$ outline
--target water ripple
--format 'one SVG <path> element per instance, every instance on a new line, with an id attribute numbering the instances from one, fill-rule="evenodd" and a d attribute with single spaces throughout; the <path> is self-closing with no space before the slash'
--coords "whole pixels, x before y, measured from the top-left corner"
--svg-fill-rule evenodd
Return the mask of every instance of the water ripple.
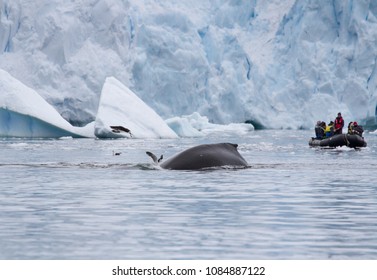
<path id="1" fill-rule="evenodd" d="M 289 136 L 283 131 L 252 132 L 251 136 L 202 139 L 101 141 L 89 139 L 75 140 L 0 140 L 0 179 L 2 186 L 0 193 L 0 259 L 290 259 L 377 259 L 377 192 L 375 171 L 377 166 L 377 137 L 368 136 L 368 148 L 359 150 L 347 149 L 322 150 L 309 148 L 306 143 L 311 133 L 303 131 L 290 131 Z M 205 142 L 225 142 L 238 142 L 240 152 L 250 164 L 249 168 L 193 171 L 174 171 L 157 169 L 144 154 L 147 149 L 169 156 L 185 148 Z M 121 151 L 121 156 L 113 156 L 113 150 Z"/>

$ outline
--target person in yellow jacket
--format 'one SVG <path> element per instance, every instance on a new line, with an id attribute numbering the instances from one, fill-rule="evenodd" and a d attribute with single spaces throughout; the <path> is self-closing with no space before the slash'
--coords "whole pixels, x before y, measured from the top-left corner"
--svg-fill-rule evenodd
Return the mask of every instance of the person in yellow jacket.
<path id="1" fill-rule="evenodd" d="M 334 135 L 334 123 L 333 121 L 329 121 L 331 122 L 326 126 L 325 131 L 325 137 L 328 138 Z"/>

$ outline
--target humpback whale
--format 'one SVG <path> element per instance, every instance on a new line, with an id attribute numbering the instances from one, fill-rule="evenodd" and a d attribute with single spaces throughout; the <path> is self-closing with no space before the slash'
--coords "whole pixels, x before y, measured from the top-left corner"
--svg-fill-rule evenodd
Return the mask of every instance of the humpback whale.
<path id="1" fill-rule="evenodd" d="M 175 155 L 163 162 L 159 163 L 162 159 L 162 155 L 159 160 L 152 152 L 146 152 L 153 160 L 157 164 L 164 169 L 181 170 L 195 170 L 207 168 L 226 166 L 242 168 L 249 166 L 246 161 L 239 153 L 237 149 L 238 145 L 230 143 L 219 143 L 215 144 L 205 144 L 193 147 L 183 151 Z"/>

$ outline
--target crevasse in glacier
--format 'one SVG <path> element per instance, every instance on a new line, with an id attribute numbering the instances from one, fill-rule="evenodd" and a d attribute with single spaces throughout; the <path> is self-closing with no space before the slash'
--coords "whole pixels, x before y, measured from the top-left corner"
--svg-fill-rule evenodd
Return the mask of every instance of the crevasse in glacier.
<path id="1" fill-rule="evenodd" d="M 377 75 L 376 70 L 377 44 L 377 4 L 374 0 L 357 1 L 347 0 L 321 1 L 317 0 L 225 1 L 196 0 L 188 1 L 87 0 L 75 1 L 49 0 L 1 0 L 0 5 L 0 66 L 22 82 L 42 95 L 66 119 L 73 123 L 88 123 L 95 118 L 105 77 L 113 76 L 143 99 L 164 119 L 198 112 L 212 122 L 223 123 L 251 121 L 265 127 L 278 128 L 311 128 L 317 119 L 328 121 L 334 118 L 339 110 L 347 120 L 375 119 L 377 99 Z"/>

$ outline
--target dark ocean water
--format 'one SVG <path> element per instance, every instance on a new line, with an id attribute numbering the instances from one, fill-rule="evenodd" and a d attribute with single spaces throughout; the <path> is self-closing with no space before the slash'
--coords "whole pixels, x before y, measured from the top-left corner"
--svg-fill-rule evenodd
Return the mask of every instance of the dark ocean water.
<path id="1" fill-rule="evenodd" d="M 310 148 L 307 143 L 312 131 L 253 131 L 246 135 L 214 135 L 204 138 L 165 140 L 111 140 L 75 139 L 46 140 L 0 139 L 0 259 L 377 259 L 377 135 L 365 134 L 369 147 L 357 150 L 347 148 L 327 149 Z M 201 171 L 174 171 L 156 169 L 145 152 L 151 151 L 166 158 L 177 152 L 199 144 L 229 142 L 239 144 L 239 151 L 251 166 L 245 169 L 224 169 Z M 121 152 L 115 157 L 112 152 Z"/>

